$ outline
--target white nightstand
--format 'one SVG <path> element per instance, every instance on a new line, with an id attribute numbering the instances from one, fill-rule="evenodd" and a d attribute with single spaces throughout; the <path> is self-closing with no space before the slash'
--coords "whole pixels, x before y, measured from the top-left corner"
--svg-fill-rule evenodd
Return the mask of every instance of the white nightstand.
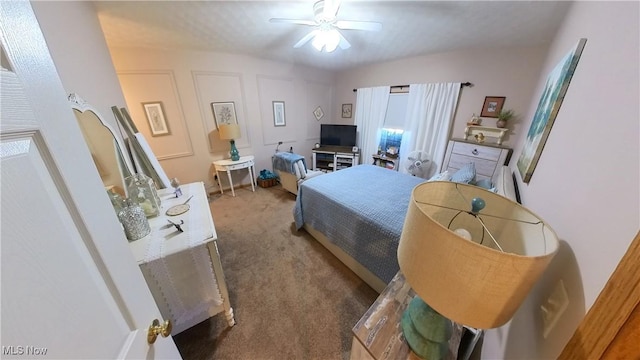
<path id="1" fill-rule="evenodd" d="M 242 156 L 236 161 L 229 159 L 218 160 L 213 162 L 214 167 L 216 172 L 216 175 L 221 192 L 223 195 L 223 190 L 220 179 L 219 171 L 225 171 L 227 174 L 229 182 L 231 187 L 232 194 L 235 198 L 235 193 L 231 173 L 232 170 L 248 169 L 250 177 L 252 189 L 255 193 L 256 178 L 255 180 L 255 164 L 253 155 L 249 155 L 247 156 Z"/>

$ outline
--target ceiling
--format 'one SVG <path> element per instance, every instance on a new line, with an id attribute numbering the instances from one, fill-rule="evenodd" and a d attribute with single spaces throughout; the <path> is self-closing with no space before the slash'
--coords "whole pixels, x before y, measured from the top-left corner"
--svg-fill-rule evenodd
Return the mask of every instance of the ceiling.
<path id="1" fill-rule="evenodd" d="M 338 13 L 338 20 L 357 20 L 382 22 L 384 28 L 379 32 L 348 30 L 340 31 L 352 46 L 346 50 L 338 49 L 332 53 L 319 53 L 309 44 L 294 50 L 293 45 L 310 31 L 311 27 L 301 25 L 270 23 L 269 19 L 275 17 L 313 20 L 313 1 L 102 1 L 94 2 L 109 47 L 124 47 L 199 50 L 239 54 L 339 71 L 362 65 L 416 56 L 467 49 L 483 49 L 516 46 L 529 46 L 550 43 L 571 2 L 561 1 L 343 1 Z"/>

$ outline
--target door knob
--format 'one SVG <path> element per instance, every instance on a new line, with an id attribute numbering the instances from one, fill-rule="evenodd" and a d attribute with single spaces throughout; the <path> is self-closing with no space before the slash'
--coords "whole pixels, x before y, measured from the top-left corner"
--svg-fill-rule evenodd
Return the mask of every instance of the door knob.
<path id="1" fill-rule="evenodd" d="M 161 325 L 158 319 L 154 319 L 149 327 L 147 339 L 149 344 L 154 344 L 159 334 L 163 336 L 161 337 L 166 337 L 170 335 L 172 328 L 172 324 L 170 320 L 165 320 L 165 322 Z"/>

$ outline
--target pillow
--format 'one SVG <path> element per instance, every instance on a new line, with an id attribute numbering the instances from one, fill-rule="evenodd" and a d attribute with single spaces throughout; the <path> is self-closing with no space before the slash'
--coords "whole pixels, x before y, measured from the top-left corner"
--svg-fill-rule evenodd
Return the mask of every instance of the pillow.
<path id="1" fill-rule="evenodd" d="M 506 197 L 514 201 L 519 202 L 517 192 L 515 186 L 511 169 L 507 166 L 502 166 L 500 169 L 498 174 L 495 179 L 496 185 L 497 193 Z"/>
<path id="2" fill-rule="evenodd" d="M 446 171 L 434 175 L 426 181 L 450 181 L 451 179 L 451 175 L 449 171 L 447 169 Z"/>
<path id="3" fill-rule="evenodd" d="M 475 185 L 481 187 L 485 189 L 489 189 L 493 188 L 493 185 L 490 179 L 481 179 L 477 181 L 476 181 Z"/>
<path id="4" fill-rule="evenodd" d="M 306 169 L 305 165 L 303 161 L 297 161 L 295 164 L 297 179 L 304 179 L 306 176 Z"/>
<path id="5" fill-rule="evenodd" d="M 471 184 L 475 183 L 476 172 L 474 163 L 471 162 L 464 166 L 452 175 L 451 181 L 460 183 Z"/>

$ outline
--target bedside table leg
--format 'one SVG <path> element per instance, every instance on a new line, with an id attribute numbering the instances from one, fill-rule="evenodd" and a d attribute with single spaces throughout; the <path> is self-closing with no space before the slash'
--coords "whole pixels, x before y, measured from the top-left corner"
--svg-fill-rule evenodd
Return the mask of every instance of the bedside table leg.
<path id="1" fill-rule="evenodd" d="M 216 168 L 216 176 L 217 180 L 221 193 L 222 195 L 223 193 L 223 189 L 221 183 L 220 176 L 218 171 Z"/>
<path id="2" fill-rule="evenodd" d="M 226 170 L 228 177 L 228 179 L 230 184 L 233 197 L 235 197 L 235 193 L 234 188 L 232 181 L 231 171 L 228 169 Z"/>
<path id="3" fill-rule="evenodd" d="M 248 167 L 249 172 L 252 189 L 253 192 L 255 192 L 255 182 L 256 180 L 254 176 L 255 174 L 255 170 L 252 165 Z"/>

